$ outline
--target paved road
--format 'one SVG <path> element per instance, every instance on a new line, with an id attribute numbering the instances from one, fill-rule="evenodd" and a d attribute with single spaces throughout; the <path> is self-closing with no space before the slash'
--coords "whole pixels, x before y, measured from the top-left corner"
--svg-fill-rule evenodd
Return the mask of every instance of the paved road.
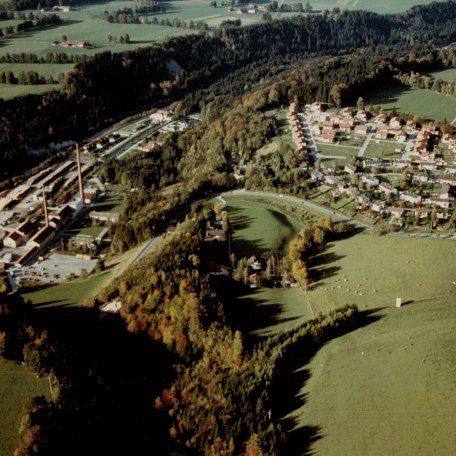
<path id="1" fill-rule="evenodd" d="M 146 256 L 158 243 L 162 238 L 165 234 L 160 234 L 149 241 L 148 243 L 143 249 L 134 259 L 131 264 L 135 263 Z"/>

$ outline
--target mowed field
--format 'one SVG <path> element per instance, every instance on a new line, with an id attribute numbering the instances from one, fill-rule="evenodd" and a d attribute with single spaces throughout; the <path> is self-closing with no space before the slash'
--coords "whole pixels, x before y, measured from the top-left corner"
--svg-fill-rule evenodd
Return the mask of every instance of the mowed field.
<path id="1" fill-rule="evenodd" d="M 147 241 L 130 250 L 117 259 L 113 265 L 102 272 L 87 279 L 78 279 L 71 282 L 63 283 L 46 287 L 35 291 L 21 294 L 24 300 L 29 300 L 36 306 L 41 308 L 60 307 L 62 306 L 67 307 L 78 306 L 82 305 L 87 298 L 95 295 L 112 280 L 123 272 L 143 249 L 147 243 Z"/>
<path id="2" fill-rule="evenodd" d="M 399 112 L 406 112 L 420 117 L 425 120 L 433 120 L 442 121 L 446 119 L 451 122 L 456 116 L 456 98 L 430 90 L 410 88 L 394 86 L 390 86 L 379 90 L 374 93 L 365 96 L 366 105 L 373 105 L 380 106 L 387 111 L 391 111 L 395 109 Z"/>
<path id="3" fill-rule="evenodd" d="M 49 395 L 49 386 L 47 378 L 37 378 L 36 374 L 27 370 L 24 366 L 4 359 L 0 356 L 0 456 L 11 456 L 18 442 L 20 422 L 23 413 L 23 409 L 29 399 L 34 396 L 41 395 Z"/>
<path id="4" fill-rule="evenodd" d="M 454 298 L 413 304 L 400 309 L 390 308 L 380 310 L 372 316 L 379 320 L 326 343 L 302 369 L 308 372 L 309 378 L 297 393 L 297 401 L 301 406 L 287 417 L 296 427 L 296 438 L 304 425 L 317 428 L 317 437 L 308 454 L 348 456 L 367 456 L 399 455 L 403 456 L 430 455 L 448 456 L 453 454 L 456 447 L 456 302 Z"/>

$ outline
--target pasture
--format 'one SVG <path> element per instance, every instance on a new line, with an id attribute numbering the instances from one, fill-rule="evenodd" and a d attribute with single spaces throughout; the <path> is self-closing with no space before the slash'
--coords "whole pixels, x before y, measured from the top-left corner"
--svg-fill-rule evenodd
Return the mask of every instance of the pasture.
<path id="1" fill-rule="evenodd" d="M 78 306 L 82 305 L 87 298 L 91 296 L 95 296 L 99 291 L 122 273 L 131 264 L 148 242 L 145 242 L 127 252 L 106 264 L 107 270 L 86 279 L 79 279 L 69 282 L 50 286 L 30 292 L 26 292 L 20 293 L 25 300 L 30 300 L 32 304 L 40 308 L 58 307 L 62 306 L 67 307 Z"/>
<path id="2" fill-rule="evenodd" d="M 456 280 L 452 260 L 456 254 L 456 242 L 445 240 L 424 239 L 394 236 L 378 236 L 372 233 L 361 233 L 351 237 L 329 243 L 324 250 L 308 262 L 312 282 L 310 291 L 303 295 L 307 315 L 317 315 L 321 312 L 326 313 L 345 304 L 357 304 L 362 309 L 394 306 L 396 297 L 401 297 L 404 302 L 418 302 L 425 299 L 433 299 L 437 297 L 456 296 L 456 286 L 452 282 Z M 259 255 L 268 250 L 286 247 L 291 239 L 296 236 L 302 224 L 294 220 L 285 205 L 283 213 L 279 216 L 279 210 L 267 205 L 267 199 L 260 203 L 238 198 L 226 198 L 230 219 L 234 229 L 233 248 L 237 258 L 254 254 Z M 292 310 L 288 309 L 283 317 L 288 318 Z M 260 297 L 259 292 L 253 292 L 261 299 L 268 295 Z M 299 321 L 288 320 L 293 325 Z"/>
<path id="3" fill-rule="evenodd" d="M 456 444 L 456 397 L 455 330 L 456 326 L 455 297 L 413 304 L 397 309 L 389 307 L 378 310 L 372 315 L 372 323 L 328 342 L 292 376 L 296 377 L 305 373 L 309 380 L 300 383 L 295 395 L 296 409 L 286 417 L 296 428 L 296 437 L 304 426 L 311 426 L 315 431 L 315 441 L 309 450 L 309 454 L 332 454 L 352 456 L 398 454 L 405 456 L 423 454 L 452 455 Z"/>
<path id="4" fill-rule="evenodd" d="M 387 111 L 393 111 L 394 109 L 398 112 L 409 113 L 420 117 L 424 120 L 433 120 L 442 121 L 446 119 L 450 121 L 456 117 L 456 99 L 448 95 L 444 95 L 432 90 L 410 88 L 398 86 L 388 86 L 374 92 L 365 96 L 366 105 L 377 105 Z"/>
<path id="5" fill-rule="evenodd" d="M 49 395 L 49 386 L 47 378 L 37 378 L 36 374 L 27 370 L 25 366 L 4 359 L 0 356 L 0 455 L 8 456 L 13 454 L 15 448 L 18 442 L 20 423 L 22 416 L 24 407 L 29 399 L 38 395 Z"/>
<path id="6" fill-rule="evenodd" d="M 56 84 L 49 85 L 45 84 L 41 85 L 23 85 L 1 84 L 0 82 L 0 98 L 7 99 L 33 94 L 37 95 L 42 94 L 48 92 L 52 90 L 57 90 L 61 87 Z"/>
<path id="7" fill-rule="evenodd" d="M 445 70 L 431 73 L 429 75 L 435 79 L 441 79 L 442 81 L 449 82 L 456 82 L 456 68 L 450 68 Z"/>

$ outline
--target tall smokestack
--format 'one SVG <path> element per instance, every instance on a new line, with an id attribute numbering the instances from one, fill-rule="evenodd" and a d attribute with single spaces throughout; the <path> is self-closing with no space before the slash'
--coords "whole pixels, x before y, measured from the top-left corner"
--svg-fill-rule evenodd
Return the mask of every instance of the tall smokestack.
<path id="1" fill-rule="evenodd" d="M 76 145 L 77 165 L 78 169 L 79 189 L 80 195 L 83 205 L 85 204 L 85 198 L 84 194 L 83 183 L 81 167 L 79 149 L 78 144 Z"/>
<path id="2" fill-rule="evenodd" d="M 47 204 L 45 192 L 45 190 L 44 185 L 42 189 L 43 191 L 43 205 L 45 220 L 46 226 L 49 226 L 49 220 Z"/>

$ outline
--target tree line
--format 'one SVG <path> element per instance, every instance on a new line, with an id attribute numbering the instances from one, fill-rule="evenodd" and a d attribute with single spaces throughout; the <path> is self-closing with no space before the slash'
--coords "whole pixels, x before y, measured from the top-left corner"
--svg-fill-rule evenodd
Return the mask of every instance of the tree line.
<path id="1" fill-rule="evenodd" d="M 18 33 L 26 32 L 35 29 L 46 27 L 50 25 L 58 25 L 62 23 L 61 19 L 57 14 L 43 15 L 40 14 L 35 17 L 30 15 L 35 19 L 29 19 L 19 23 L 14 27 L 11 25 L 0 29 L 0 38 L 9 36 Z"/>

